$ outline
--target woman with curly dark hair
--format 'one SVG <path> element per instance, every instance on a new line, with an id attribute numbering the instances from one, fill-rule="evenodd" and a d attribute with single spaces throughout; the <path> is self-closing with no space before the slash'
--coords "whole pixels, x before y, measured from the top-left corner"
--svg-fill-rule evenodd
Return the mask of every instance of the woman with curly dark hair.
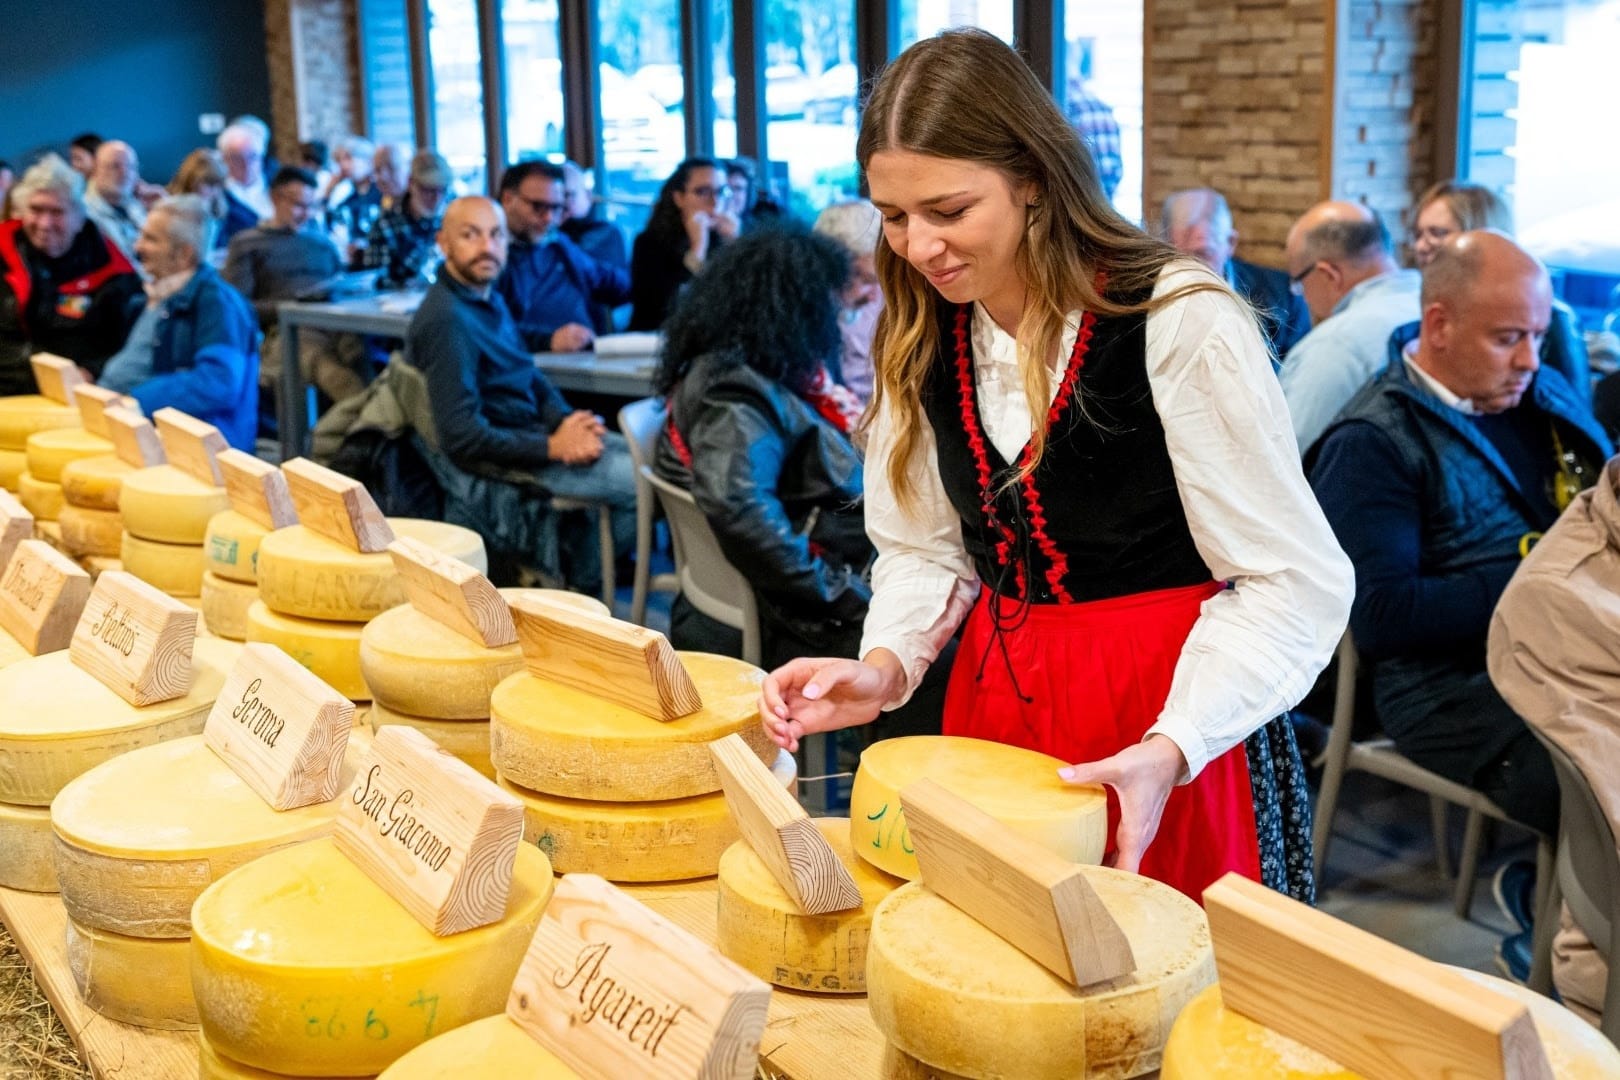
<path id="1" fill-rule="evenodd" d="M 739 235 L 739 221 L 729 208 L 731 194 L 722 165 L 709 157 L 694 157 L 683 160 L 662 187 L 645 230 L 634 240 L 631 261 L 631 294 L 632 312 L 628 328 L 633 331 L 657 330 L 665 323 L 684 287 L 703 271 L 707 261 L 723 244 Z"/>

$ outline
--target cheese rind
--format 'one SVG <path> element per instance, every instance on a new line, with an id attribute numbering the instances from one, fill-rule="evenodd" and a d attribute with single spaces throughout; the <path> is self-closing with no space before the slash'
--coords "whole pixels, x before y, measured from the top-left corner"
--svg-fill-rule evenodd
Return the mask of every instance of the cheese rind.
<path id="1" fill-rule="evenodd" d="M 76 460 L 63 468 L 60 480 L 66 502 L 70 505 L 105 511 L 118 511 L 123 478 L 135 471 L 135 467 L 110 454 Z"/>
<path id="2" fill-rule="evenodd" d="M 225 489 L 206 484 L 172 465 L 161 465 L 133 471 L 123 478 L 119 506 L 127 532 L 141 539 L 163 543 L 202 546 L 208 523 L 215 514 L 230 508 Z"/>
<path id="3" fill-rule="evenodd" d="M 80 925 L 69 919 L 67 925 L 67 960 L 80 996 L 92 1009 L 113 1020 L 145 1027 L 172 1030 L 193 1030 L 199 1025 L 190 976 L 190 942 L 184 938 L 167 940 L 131 938 Z"/>
<path id="4" fill-rule="evenodd" d="M 21 450 L 0 449 L 0 487 L 15 494 L 19 490 L 20 475 L 26 470 L 26 454 Z"/>
<path id="5" fill-rule="evenodd" d="M 18 479 L 18 500 L 38 521 L 55 522 L 65 504 L 61 484 L 40 481 L 25 470 Z"/>
<path id="6" fill-rule="evenodd" d="M 272 611 L 261 598 L 248 607 L 246 637 L 248 642 L 265 642 L 278 646 L 344 696 L 357 701 L 371 700 L 361 672 L 359 658 L 362 624 L 298 618 Z"/>
<path id="7" fill-rule="evenodd" d="M 27 471 L 36 479 L 45 482 L 60 484 L 64 467 L 73 461 L 111 454 L 115 448 L 110 441 L 77 427 L 66 427 L 33 433 L 26 441 Z"/>
<path id="8" fill-rule="evenodd" d="M 75 406 L 63 405 L 41 395 L 16 395 L 0 398 L 0 449 L 19 452 L 25 452 L 27 438 L 36 432 L 61 428 L 80 428 L 82 420 L 79 411 Z"/>
<path id="9" fill-rule="evenodd" d="M 305 618 L 333 621 L 364 622 L 407 600 L 402 581 L 387 551 L 361 555 L 298 524 L 270 533 L 259 545 L 257 572 L 261 596 L 273 611 Z M 416 539 L 483 572 L 487 572 L 487 558 L 481 536 L 472 530 L 445 523 L 417 519 L 389 518 L 397 537 Z"/>
<path id="10" fill-rule="evenodd" d="M 603 802 L 627 802 L 685 798 L 720 791 L 720 782 L 708 750 L 708 743 L 737 732 L 766 764 L 776 761 L 777 750 L 758 719 L 758 701 L 763 672 L 740 660 L 707 654 L 684 652 L 679 654 L 704 702 L 702 710 L 670 722 L 661 722 L 586 692 L 520 672 L 498 684 L 490 700 L 492 758 L 498 770 L 515 784 L 546 794 Z"/>
<path id="11" fill-rule="evenodd" d="M 201 546 L 159 542 L 145 539 L 125 531 L 121 536 L 118 555 L 124 569 L 160 591 L 175 597 L 195 598 L 200 596 L 206 564 Z"/>
<path id="12" fill-rule="evenodd" d="M 200 603 L 204 621 L 210 633 L 232 640 L 246 641 L 248 632 L 248 611 L 258 598 L 257 586 L 224 579 L 206 570 L 202 579 Z"/>
<path id="13" fill-rule="evenodd" d="M 51 893 L 59 890 L 54 856 L 49 807 L 19 805 L 0 803 L 0 886 L 23 891 Z"/>
<path id="14" fill-rule="evenodd" d="M 103 557 L 116 557 L 120 556 L 123 531 L 121 517 L 116 511 L 89 509 L 68 503 L 62 507 L 58 520 L 64 548 L 74 557 L 98 556 Z"/>
<path id="15" fill-rule="evenodd" d="M 198 1042 L 199 1054 L 199 1067 L 198 1080 L 286 1080 L 285 1075 L 256 1068 L 232 1060 L 218 1053 L 205 1038 L 199 1034 Z M 313 1080 L 341 1080 L 334 1077 L 320 1077 Z"/>
<path id="16" fill-rule="evenodd" d="M 437 1036 L 408 1053 L 384 1070 L 377 1080 L 467 1080 L 471 1078 L 529 1078 L 533 1080 L 578 1080 L 580 1075 L 546 1049 L 505 1014 L 482 1019 Z"/>
<path id="17" fill-rule="evenodd" d="M 205 555 L 208 570 L 219 577 L 238 583 L 257 584 L 256 566 L 258 549 L 263 539 L 271 530 L 231 508 L 213 516 L 208 523 L 204 541 Z"/>
<path id="18" fill-rule="evenodd" d="M 371 1076 L 435 1034 L 503 1012 L 510 987 L 553 889 L 551 866 L 532 845 L 520 845 L 505 917 L 498 922 L 443 938 L 436 937 L 335 848 L 330 838 L 289 847 L 242 866 L 205 890 L 193 909 L 193 980 L 202 1028 L 215 1051 L 243 1064 L 296 1076 Z"/>
<path id="19" fill-rule="evenodd" d="M 505 678 L 524 669 L 523 655 L 517 643 L 493 649 L 477 643 L 408 604 L 403 604 L 382 613 L 367 623 L 362 633 L 359 658 L 362 673 L 375 701 L 395 711 L 426 719 L 447 721 L 488 720 L 492 690 Z"/>
<path id="20" fill-rule="evenodd" d="M 443 721 L 412 716 L 397 712 L 374 701 L 366 716 L 366 721 L 373 732 L 385 725 L 400 725 L 412 728 L 426 735 L 442 748 L 490 779 L 496 779 L 496 771 L 491 761 L 489 743 L 489 725 L 487 720 L 463 720 Z"/>

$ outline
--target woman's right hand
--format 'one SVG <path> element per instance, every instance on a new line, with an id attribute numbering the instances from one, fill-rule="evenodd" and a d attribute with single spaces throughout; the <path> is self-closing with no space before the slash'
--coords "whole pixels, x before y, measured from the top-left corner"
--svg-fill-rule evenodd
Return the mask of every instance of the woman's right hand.
<path id="1" fill-rule="evenodd" d="M 694 210 L 685 217 L 683 223 L 686 230 L 690 252 L 700 264 L 706 257 L 711 231 L 714 225 L 713 216 L 704 210 Z"/>
<path id="2" fill-rule="evenodd" d="M 905 674 L 897 659 L 885 653 L 876 663 L 839 658 L 802 658 L 791 661 L 767 675 L 762 686 L 761 714 L 768 733 L 777 745 L 793 753 L 804 736 L 869 723 L 877 717 L 885 704 L 897 697 L 905 685 Z"/>

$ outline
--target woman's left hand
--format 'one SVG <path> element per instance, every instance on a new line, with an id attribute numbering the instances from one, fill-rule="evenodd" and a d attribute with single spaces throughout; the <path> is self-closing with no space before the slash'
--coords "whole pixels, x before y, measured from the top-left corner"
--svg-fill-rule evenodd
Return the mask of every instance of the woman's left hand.
<path id="1" fill-rule="evenodd" d="M 1186 768 L 1184 755 L 1174 741 L 1165 736 L 1156 734 L 1104 760 L 1073 765 L 1058 771 L 1061 778 L 1072 784 L 1106 784 L 1115 790 L 1120 806 L 1120 818 L 1116 834 L 1116 851 L 1107 865 L 1136 874 L 1146 851 L 1156 836 L 1168 797 Z"/>

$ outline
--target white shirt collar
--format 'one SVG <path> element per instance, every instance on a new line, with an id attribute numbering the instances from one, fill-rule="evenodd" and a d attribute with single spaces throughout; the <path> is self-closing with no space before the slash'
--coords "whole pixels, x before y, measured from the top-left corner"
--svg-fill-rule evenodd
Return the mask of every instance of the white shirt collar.
<path id="1" fill-rule="evenodd" d="M 1415 338 L 1403 347 L 1403 357 L 1409 376 L 1421 386 L 1447 406 L 1465 415 L 1478 415 L 1478 410 L 1470 400 L 1458 396 L 1418 364 L 1416 358 L 1419 339 Z"/>
<path id="2" fill-rule="evenodd" d="M 185 287 L 195 274 L 197 268 L 193 268 L 175 273 L 156 280 L 145 283 L 144 287 L 148 297 L 148 305 L 156 305 L 173 296 Z"/>

